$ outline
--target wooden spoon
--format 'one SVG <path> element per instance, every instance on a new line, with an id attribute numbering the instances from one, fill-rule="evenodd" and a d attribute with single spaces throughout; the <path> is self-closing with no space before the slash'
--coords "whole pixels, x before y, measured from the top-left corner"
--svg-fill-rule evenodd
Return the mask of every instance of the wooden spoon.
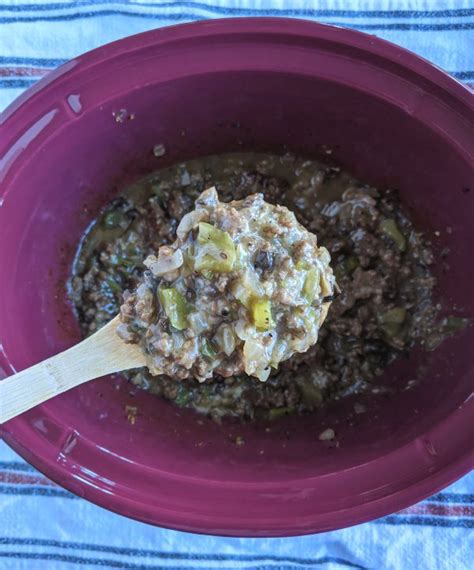
<path id="1" fill-rule="evenodd" d="M 139 346 L 135 344 L 126 344 L 116 333 L 116 328 L 120 322 L 118 315 L 106 325 L 93 335 L 67 350 L 42 362 L 5 379 L 0 382 L 0 424 L 5 422 L 53 397 L 90 380 L 112 373 L 139 367 L 145 366 L 145 358 Z"/>
<path id="2" fill-rule="evenodd" d="M 117 335 L 116 330 L 120 320 L 118 315 L 106 325 L 93 335 L 67 350 L 16 374 L 0 381 L 0 424 L 5 422 L 42 403 L 76 386 L 105 375 L 146 365 L 145 357 L 139 345 L 126 343 Z M 322 307 L 322 311 L 319 324 L 322 325 L 326 317 L 330 303 L 324 303 Z"/>

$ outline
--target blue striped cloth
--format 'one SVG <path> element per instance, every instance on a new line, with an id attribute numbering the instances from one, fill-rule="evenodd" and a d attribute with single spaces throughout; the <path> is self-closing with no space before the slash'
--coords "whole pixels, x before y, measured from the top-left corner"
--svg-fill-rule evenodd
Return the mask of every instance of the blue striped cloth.
<path id="1" fill-rule="evenodd" d="M 83 0 L 38 2 L 34 0 L 0 0 L 0 110 L 48 70 L 81 53 L 122 37 L 154 28 L 186 21 L 233 16 L 284 16 L 306 18 L 353 28 L 369 32 L 406 47 L 432 61 L 462 81 L 474 83 L 474 0 L 329 0 L 203 0 L 199 1 L 95 0 Z"/>
<path id="2" fill-rule="evenodd" d="M 45 478 L 0 442 L 0 569 L 66 570 L 76 568 L 189 569 L 301 570 L 311 568 L 334 570 L 344 568 L 464 570 L 472 567 L 474 554 L 474 473 L 469 475 L 441 493 L 400 513 L 350 529 L 314 536 L 286 539 L 235 539 L 200 536 L 159 529 L 119 517 L 73 496 Z M 432 61 L 461 80 L 474 85 L 474 0 L 213 0 L 189 1 L 105 0 L 77 1 L 0 0 L 0 111 L 26 88 L 55 66 L 85 51 L 127 35 L 179 22 L 228 16 L 280 16 L 303 17 L 367 31 L 404 46 Z"/>

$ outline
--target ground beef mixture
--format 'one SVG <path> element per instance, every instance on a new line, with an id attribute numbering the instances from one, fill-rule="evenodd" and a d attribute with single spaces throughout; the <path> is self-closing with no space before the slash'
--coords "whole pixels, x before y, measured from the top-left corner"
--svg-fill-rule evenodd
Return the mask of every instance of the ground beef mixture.
<path id="1" fill-rule="evenodd" d="M 295 355 L 273 372 L 264 384 L 244 374 L 225 378 L 215 377 L 203 383 L 193 379 L 179 381 L 165 376 L 153 376 L 145 369 L 127 372 L 126 376 L 135 384 L 182 407 L 188 407 L 219 420 L 226 415 L 243 419 L 276 418 L 289 413 L 315 410 L 326 401 L 373 389 L 384 369 L 402 353 L 419 343 L 432 349 L 440 341 L 439 329 L 448 334 L 464 326 L 464 319 L 452 318 L 435 324 L 437 309 L 432 298 L 435 281 L 430 269 L 434 257 L 422 236 L 415 229 L 401 207 L 395 190 L 379 190 L 359 182 L 337 167 L 287 155 L 234 154 L 202 158 L 161 170 L 132 186 L 110 203 L 90 228 L 79 248 L 69 289 L 84 335 L 92 334 L 118 313 L 124 291 L 136 289 L 145 268 L 143 262 L 146 257 L 176 239 L 176 229 L 183 216 L 193 209 L 196 198 L 208 187 L 215 185 L 222 201 L 240 200 L 251 194 L 262 193 L 267 202 L 285 206 L 295 213 L 299 223 L 318 236 L 318 241 L 329 250 L 341 294 L 333 302 L 317 343 L 305 353 Z"/>
<path id="2" fill-rule="evenodd" d="M 133 292 L 125 291 L 117 333 L 125 342 L 139 345 L 145 357 L 148 370 L 154 375 L 165 375 L 178 381 L 189 378 L 203 382 L 217 375 L 225 378 L 245 373 L 264 382 L 278 365 L 297 353 L 304 353 L 317 342 L 319 330 L 328 312 L 336 287 L 328 250 L 318 245 L 316 236 L 306 230 L 287 207 L 265 203 L 262 193 L 249 195 L 245 199 L 227 202 L 220 201 L 216 189 L 211 187 L 200 194 L 193 210 L 183 216 L 177 228 L 177 238 L 172 244 L 161 246 L 157 252 L 144 260 L 145 270 L 139 285 Z"/>

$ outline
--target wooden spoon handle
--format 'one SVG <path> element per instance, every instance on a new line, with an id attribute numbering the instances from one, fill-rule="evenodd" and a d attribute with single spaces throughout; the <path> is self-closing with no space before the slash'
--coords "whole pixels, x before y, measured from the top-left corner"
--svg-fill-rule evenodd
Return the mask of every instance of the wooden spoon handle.
<path id="1" fill-rule="evenodd" d="M 41 403 L 72 388 L 95 378 L 123 370 L 144 366 L 144 357 L 137 345 L 125 344 L 117 335 L 115 330 L 120 319 L 116 317 L 96 333 L 73 347 L 40 363 L 7 378 L 0 382 L 0 424 L 5 422 Z"/>

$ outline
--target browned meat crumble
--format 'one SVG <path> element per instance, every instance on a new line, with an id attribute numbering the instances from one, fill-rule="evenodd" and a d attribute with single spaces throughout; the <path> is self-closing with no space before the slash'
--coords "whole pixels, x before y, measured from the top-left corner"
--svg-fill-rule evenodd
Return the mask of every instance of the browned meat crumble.
<path id="1" fill-rule="evenodd" d="M 376 189 L 358 181 L 336 167 L 294 157 L 250 154 L 235 154 L 203 158 L 174 166 L 151 175 L 134 185 L 110 203 L 93 225 L 81 246 L 70 285 L 70 291 L 84 334 L 90 335 L 119 312 L 123 290 L 135 290 L 143 273 L 145 258 L 176 239 L 176 229 L 183 216 L 192 210 L 199 193 L 211 186 L 216 186 L 221 201 L 240 200 L 252 194 L 262 193 L 266 202 L 287 206 L 304 227 L 318 236 L 318 242 L 328 248 L 342 294 L 334 300 L 316 345 L 285 362 L 263 383 L 244 374 L 202 382 L 192 379 L 179 381 L 165 376 L 151 376 L 145 368 L 125 373 L 133 383 L 182 407 L 188 407 L 217 419 L 226 416 L 248 419 L 259 417 L 276 418 L 288 413 L 314 410 L 329 400 L 373 389 L 384 370 L 401 354 L 417 344 L 434 348 L 440 341 L 440 327 L 445 335 L 464 326 L 465 321 L 456 317 L 436 322 L 437 310 L 432 297 L 435 283 L 431 270 L 433 255 L 424 238 L 415 228 L 401 207 L 395 191 Z M 262 254 L 255 262 L 262 272 L 266 270 L 269 260 Z"/>

